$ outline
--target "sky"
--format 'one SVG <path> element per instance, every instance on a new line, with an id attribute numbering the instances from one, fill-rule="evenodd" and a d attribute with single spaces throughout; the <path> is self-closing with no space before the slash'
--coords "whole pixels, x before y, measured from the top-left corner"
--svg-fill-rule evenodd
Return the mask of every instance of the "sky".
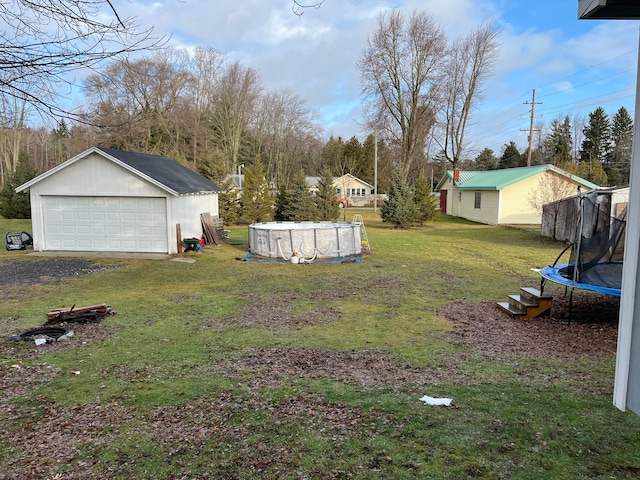
<path id="1" fill-rule="evenodd" d="M 499 58 L 492 75 L 484 84 L 484 95 L 470 118 L 466 156 L 471 159 L 485 147 L 492 148 L 499 157 L 505 144 L 514 141 L 521 151 L 526 149 L 534 88 L 536 92 L 534 122 L 537 128 L 548 127 L 554 119 L 578 116 L 586 117 L 599 106 L 611 116 L 623 105 L 633 117 L 638 49 L 638 20 L 598 21 L 577 19 L 578 0 L 326 0 L 317 8 L 306 8 L 293 13 L 293 0 L 113 0 L 120 16 L 134 16 L 141 28 L 153 27 L 157 35 L 171 35 L 170 45 L 180 48 L 210 47 L 257 70 L 266 90 L 290 89 L 318 112 L 318 123 L 326 140 L 331 136 L 364 140 L 367 133 L 362 127 L 360 72 L 357 65 L 367 38 L 374 30 L 379 12 L 395 9 L 408 14 L 417 9 L 426 11 L 442 26 L 451 40 L 466 34 L 484 22 L 495 21 L 501 30 Z"/>

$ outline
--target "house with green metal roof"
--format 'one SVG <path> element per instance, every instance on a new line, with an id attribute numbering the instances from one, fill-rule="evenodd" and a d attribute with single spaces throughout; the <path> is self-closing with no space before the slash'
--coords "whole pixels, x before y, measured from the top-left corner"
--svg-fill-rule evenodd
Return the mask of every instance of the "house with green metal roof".
<path id="1" fill-rule="evenodd" d="M 435 190 L 440 192 L 440 209 L 442 213 L 465 218 L 469 220 L 492 225 L 507 224 L 540 224 L 542 217 L 542 204 L 559 200 L 576 194 L 579 186 L 584 191 L 600 188 L 595 184 L 552 165 L 540 165 L 536 166 L 486 171 L 461 171 L 457 169 L 447 171 L 437 185 Z"/>

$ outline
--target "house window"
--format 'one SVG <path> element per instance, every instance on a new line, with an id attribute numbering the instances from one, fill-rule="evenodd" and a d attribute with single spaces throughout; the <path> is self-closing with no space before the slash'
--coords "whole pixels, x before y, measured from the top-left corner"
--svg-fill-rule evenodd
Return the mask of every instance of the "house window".
<path id="1" fill-rule="evenodd" d="M 338 186 L 336 189 L 336 194 L 339 196 L 341 194 L 341 190 Z"/>
<path id="2" fill-rule="evenodd" d="M 476 209 L 480 209 L 481 207 L 481 192 L 475 192 L 474 207 Z"/>

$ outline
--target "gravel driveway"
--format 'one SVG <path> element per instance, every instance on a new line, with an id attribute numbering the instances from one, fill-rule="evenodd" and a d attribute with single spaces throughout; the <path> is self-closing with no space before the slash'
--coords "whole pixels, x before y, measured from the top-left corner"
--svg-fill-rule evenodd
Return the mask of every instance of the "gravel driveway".
<path id="1" fill-rule="evenodd" d="M 82 275 L 118 267 L 115 265 L 102 265 L 90 260 L 75 258 L 62 258 L 32 259 L 18 258 L 16 259 L 10 259 L 0 260 L 0 287 L 29 285 L 50 283 L 68 277 Z"/>

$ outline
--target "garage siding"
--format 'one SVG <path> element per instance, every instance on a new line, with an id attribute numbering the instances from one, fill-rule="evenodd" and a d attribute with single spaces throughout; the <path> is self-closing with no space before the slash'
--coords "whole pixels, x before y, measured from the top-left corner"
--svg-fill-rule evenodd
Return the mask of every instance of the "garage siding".
<path id="1" fill-rule="evenodd" d="M 162 197 L 92 197 L 70 196 L 43 196 L 45 250 L 100 251 L 168 252 L 167 233 L 167 214 L 166 199 Z"/>

